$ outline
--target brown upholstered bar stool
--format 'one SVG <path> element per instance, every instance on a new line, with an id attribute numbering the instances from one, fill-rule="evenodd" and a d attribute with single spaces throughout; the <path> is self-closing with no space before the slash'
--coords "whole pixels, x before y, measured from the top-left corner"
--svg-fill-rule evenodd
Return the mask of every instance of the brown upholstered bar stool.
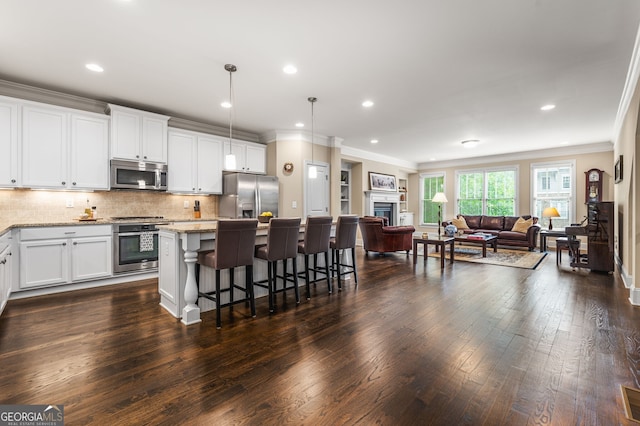
<path id="1" fill-rule="evenodd" d="M 337 273 L 338 279 L 338 287 L 342 290 L 341 277 L 353 273 L 356 285 L 357 283 L 357 276 L 355 256 L 355 250 L 356 236 L 359 219 L 357 216 L 339 216 L 336 228 L 336 235 L 330 239 L 330 247 L 332 251 L 332 277 Z M 341 251 L 347 249 L 351 249 L 352 265 L 340 264 L 340 257 Z"/>
<path id="2" fill-rule="evenodd" d="M 198 264 L 202 267 L 207 267 L 215 269 L 215 290 L 210 292 L 198 292 L 199 296 L 216 302 L 216 327 L 221 329 L 221 308 L 243 302 L 249 300 L 252 318 L 256 316 L 253 286 L 253 267 L 256 233 L 258 221 L 254 219 L 237 219 L 233 220 L 218 220 L 213 251 L 198 253 Z M 241 287 L 234 282 L 234 267 L 245 266 L 245 286 Z M 224 269 L 229 269 L 230 276 L 229 289 L 220 289 L 220 272 Z M 239 289 L 245 293 L 245 298 L 234 300 L 234 289 Z M 229 292 L 229 302 L 221 303 L 221 294 Z"/>
<path id="3" fill-rule="evenodd" d="M 304 255 L 304 262 L 305 270 L 298 275 L 306 281 L 307 298 L 310 299 L 310 284 L 315 283 L 326 278 L 329 295 L 332 291 L 331 276 L 329 270 L 329 256 L 328 258 L 331 227 L 333 218 L 330 216 L 309 216 L 306 221 L 304 240 L 299 242 L 297 251 Z M 324 252 L 324 266 L 321 270 L 317 265 L 317 255 Z M 309 268 L 309 256 L 313 254 L 313 267 Z M 324 278 L 317 279 L 318 272 L 324 275 Z M 310 278 L 310 271 L 313 271 L 313 279 Z"/>
<path id="4" fill-rule="evenodd" d="M 257 246 L 255 249 L 255 257 L 268 261 L 268 279 L 254 282 L 254 285 L 268 289 L 269 293 L 269 308 L 270 312 L 274 312 L 275 306 L 275 295 L 279 292 L 283 292 L 294 288 L 296 303 L 300 302 L 298 283 L 296 258 L 297 252 L 298 240 L 301 218 L 274 218 L 270 220 L 269 225 L 266 245 Z M 281 276 L 277 276 L 277 265 L 278 261 L 283 261 L 284 270 Z M 293 259 L 293 274 L 287 272 L 287 259 Z M 282 288 L 277 289 L 277 278 L 282 278 L 283 284 Z M 292 282 L 293 286 L 287 287 L 287 282 Z"/>

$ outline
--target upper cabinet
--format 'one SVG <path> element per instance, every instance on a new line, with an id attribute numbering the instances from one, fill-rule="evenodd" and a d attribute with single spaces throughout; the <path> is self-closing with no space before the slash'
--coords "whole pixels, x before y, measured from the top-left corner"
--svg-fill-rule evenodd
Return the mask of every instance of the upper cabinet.
<path id="1" fill-rule="evenodd" d="M 26 187 L 60 189 L 81 189 L 85 190 L 108 189 L 109 166 L 108 157 L 108 118 L 102 115 L 43 104 L 29 103 L 22 106 L 22 136 L 21 155 L 22 174 L 21 185 Z"/>
<path id="2" fill-rule="evenodd" d="M 19 178 L 19 157 L 18 152 L 19 130 L 19 104 L 8 98 L 0 97 L 0 152 L 3 152 L 0 156 L 0 187 L 16 187 L 20 185 Z"/>
<path id="3" fill-rule="evenodd" d="M 235 155 L 236 161 L 236 168 L 230 168 L 225 162 L 224 169 L 230 171 L 239 171 L 244 172 L 266 174 L 266 146 L 261 144 L 241 141 L 233 139 L 231 143 L 227 140 L 224 145 L 224 152 L 225 156 L 229 154 Z"/>
<path id="4" fill-rule="evenodd" d="M 111 104 L 107 108 L 111 115 L 111 158 L 139 161 L 145 161 L 161 163 L 167 163 L 167 139 L 168 121 L 170 117 Z"/>
<path id="5" fill-rule="evenodd" d="M 207 134 L 177 129 L 169 129 L 168 147 L 169 157 L 168 192 L 202 194 L 222 194 L 222 163 L 221 159 L 222 147 L 222 140 L 218 137 Z"/>

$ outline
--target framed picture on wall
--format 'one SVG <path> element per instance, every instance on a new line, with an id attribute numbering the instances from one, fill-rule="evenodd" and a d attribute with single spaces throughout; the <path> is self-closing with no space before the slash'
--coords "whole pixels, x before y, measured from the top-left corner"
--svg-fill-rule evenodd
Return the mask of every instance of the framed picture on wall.
<path id="1" fill-rule="evenodd" d="M 382 173 L 369 172 L 370 186 L 371 190 L 397 192 L 396 177 L 393 175 L 382 174 Z"/>
<path id="2" fill-rule="evenodd" d="M 615 164 L 614 169 L 614 174 L 615 182 L 616 184 L 622 181 L 623 165 L 623 156 L 619 154 L 619 157 Z"/>

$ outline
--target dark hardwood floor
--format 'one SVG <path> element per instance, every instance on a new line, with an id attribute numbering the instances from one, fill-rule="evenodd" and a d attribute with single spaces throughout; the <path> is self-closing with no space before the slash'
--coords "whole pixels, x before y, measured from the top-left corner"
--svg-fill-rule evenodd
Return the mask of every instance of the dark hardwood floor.
<path id="1" fill-rule="evenodd" d="M 311 300 L 295 306 L 293 294 L 278 297 L 279 311 L 269 316 L 266 298 L 257 299 L 258 318 L 248 318 L 248 308 L 241 305 L 223 311 L 223 329 L 216 330 L 214 312 L 204 313 L 202 324 L 186 327 L 159 307 L 156 281 L 139 282 L 35 298 L 10 301 L 0 320 L 0 404 L 64 404 L 66 425 L 287 424 L 326 425 L 344 424 L 427 425 L 522 425 L 529 424 L 584 425 L 634 424 L 625 418 L 619 385 L 639 387 L 640 345 L 640 308 L 634 308 L 619 277 L 556 267 L 554 252 L 535 270 L 457 262 L 441 271 L 438 259 L 430 258 L 413 268 L 410 257 L 400 254 L 366 256 L 358 249 L 359 286 L 349 281 L 342 292 L 327 296 L 326 284 L 318 283 Z"/>

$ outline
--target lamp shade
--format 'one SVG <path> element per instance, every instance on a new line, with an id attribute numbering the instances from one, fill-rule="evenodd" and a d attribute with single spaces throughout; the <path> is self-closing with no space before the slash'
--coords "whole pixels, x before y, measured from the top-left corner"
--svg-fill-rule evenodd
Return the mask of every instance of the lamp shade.
<path id="1" fill-rule="evenodd" d="M 542 215 L 544 217 L 560 217 L 560 215 L 556 208 L 554 207 L 548 207 L 543 210 Z"/>
<path id="2" fill-rule="evenodd" d="M 444 193 L 442 192 L 437 192 L 434 196 L 431 201 L 437 203 L 447 203 L 448 201 Z"/>

